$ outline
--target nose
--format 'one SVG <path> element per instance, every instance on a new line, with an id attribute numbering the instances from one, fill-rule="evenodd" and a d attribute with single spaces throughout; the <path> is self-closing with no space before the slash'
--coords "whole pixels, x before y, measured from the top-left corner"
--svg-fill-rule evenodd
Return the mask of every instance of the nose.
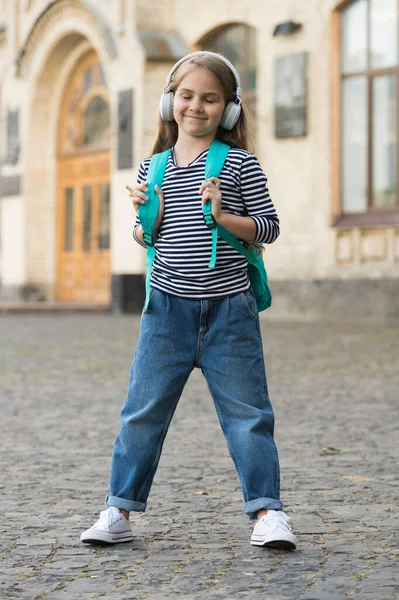
<path id="1" fill-rule="evenodd" d="M 190 109 L 194 112 L 202 112 L 203 109 L 201 99 L 197 97 L 193 97 L 190 103 Z"/>

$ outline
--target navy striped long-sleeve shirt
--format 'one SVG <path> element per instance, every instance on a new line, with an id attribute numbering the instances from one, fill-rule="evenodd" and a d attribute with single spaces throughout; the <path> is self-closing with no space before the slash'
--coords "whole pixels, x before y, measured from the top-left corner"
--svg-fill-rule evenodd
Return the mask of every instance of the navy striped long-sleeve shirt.
<path id="1" fill-rule="evenodd" d="M 218 238 L 216 268 L 208 268 L 212 250 L 212 233 L 203 220 L 201 197 L 198 190 L 205 179 L 205 166 L 208 149 L 186 167 L 177 167 L 172 151 L 169 157 L 162 187 L 165 200 L 164 216 L 156 243 L 156 255 L 151 276 L 151 285 L 164 292 L 181 297 L 200 299 L 226 297 L 248 290 L 250 286 L 246 259 L 222 239 Z M 267 187 L 267 180 L 256 157 L 248 151 L 232 148 L 229 152 L 219 177 L 221 181 L 222 210 L 235 215 L 245 214 L 253 219 L 256 225 L 256 237 L 254 241 L 268 244 L 274 242 L 279 234 L 279 220 Z M 141 163 L 138 175 L 138 183 L 145 181 L 150 161 L 149 157 Z M 140 223 L 138 216 L 133 233 L 137 242 L 136 230 Z"/>

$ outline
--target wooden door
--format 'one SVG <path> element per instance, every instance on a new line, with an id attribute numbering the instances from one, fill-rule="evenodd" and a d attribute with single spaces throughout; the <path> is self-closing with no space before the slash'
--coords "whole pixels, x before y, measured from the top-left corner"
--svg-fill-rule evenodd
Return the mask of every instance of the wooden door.
<path id="1" fill-rule="evenodd" d="M 101 153 L 95 156 L 91 155 L 63 159 L 59 161 L 58 229 L 57 233 L 58 249 L 57 298 L 62 301 L 71 301 L 103 303 L 109 303 L 110 299 L 110 196 L 109 173 L 109 155 Z"/>
<path id="2" fill-rule="evenodd" d="M 59 127 L 57 183 L 58 187 L 57 210 L 57 275 L 56 296 L 58 300 L 68 302 L 88 302 L 109 304 L 110 300 L 110 162 L 109 139 L 109 109 L 104 77 L 96 54 L 91 51 L 80 62 L 72 74 L 64 95 L 64 100 L 60 113 Z"/>

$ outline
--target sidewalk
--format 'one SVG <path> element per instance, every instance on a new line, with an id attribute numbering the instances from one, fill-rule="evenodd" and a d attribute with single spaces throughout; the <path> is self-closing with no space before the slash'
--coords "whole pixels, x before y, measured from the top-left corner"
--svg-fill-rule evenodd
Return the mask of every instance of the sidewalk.
<path id="1" fill-rule="evenodd" d="M 106 494 L 109 464 L 139 325 L 138 316 L 75 314 L 3 314 L 0 318 L 0 433 L 1 445 L 0 598 L 62 600 L 180 600 L 236 600 L 242 598 L 265 600 L 395 600 L 399 595 L 398 564 L 399 550 L 395 536 L 398 526 L 398 476 L 399 324 L 380 325 L 262 322 L 270 392 L 276 415 L 276 436 L 282 468 L 282 498 L 301 545 L 296 553 L 266 550 L 249 545 L 251 527 L 244 515 L 240 488 L 203 377 L 197 369 L 192 374 L 171 425 L 149 503 L 148 512 L 133 518 L 134 542 L 105 548 L 80 544 L 79 534 L 96 520 Z"/>
<path id="2" fill-rule="evenodd" d="M 110 307 L 103 304 L 86 303 L 42 302 L 10 302 L 0 301 L 0 315 L 9 314 L 50 314 L 59 313 L 63 314 L 68 313 L 110 313 Z"/>

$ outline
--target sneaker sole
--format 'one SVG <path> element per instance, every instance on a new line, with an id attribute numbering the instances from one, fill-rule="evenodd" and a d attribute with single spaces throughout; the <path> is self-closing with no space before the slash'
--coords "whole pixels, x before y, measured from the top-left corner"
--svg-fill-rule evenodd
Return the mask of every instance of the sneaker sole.
<path id="1" fill-rule="evenodd" d="M 87 536 L 81 536 L 80 541 L 84 543 L 95 545 L 112 545 L 116 543 L 122 543 L 129 542 L 133 540 L 133 534 L 122 534 L 120 535 L 108 534 L 104 532 L 97 532 L 93 535 Z"/>
<path id="2" fill-rule="evenodd" d="M 257 546 L 269 548 L 273 549 L 292 550 L 296 550 L 297 546 L 295 543 L 284 540 L 279 540 L 268 542 L 264 542 L 252 541 L 251 539 L 251 544 Z"/>
<path id="3" fill-rule="evenodd" d="M 272 535 L 261 537 L 255 538 L 251 537 L 251 545 L 259 546 L 276 549 L 290 550 L 294 550 L 297 548 L 298 542 L 297 538 L 293 534 L 287 533 L 273 539 Z"/>

